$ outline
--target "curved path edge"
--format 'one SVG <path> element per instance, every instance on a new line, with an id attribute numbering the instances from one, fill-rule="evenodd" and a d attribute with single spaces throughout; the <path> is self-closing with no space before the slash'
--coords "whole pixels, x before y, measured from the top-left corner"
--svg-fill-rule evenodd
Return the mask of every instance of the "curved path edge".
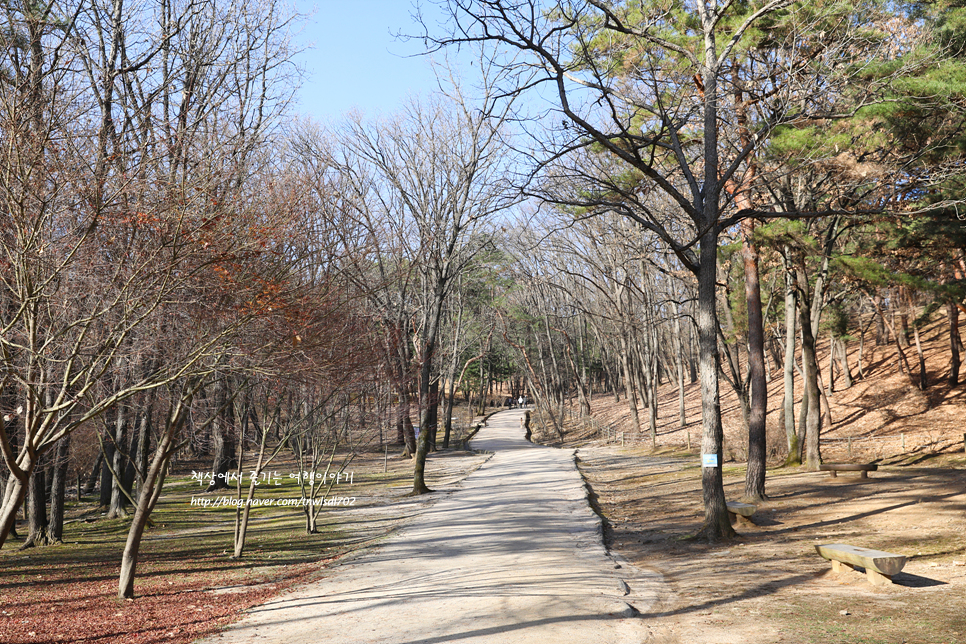
<path id="1" fill-rule="evenodd" d="M 654 608 L 663 582 L 658 574 L 638 570 L 605 549 L 601 519 L 590 507 L 589 490 L 575 464 L 575 451 L 536 446 L 523 440 L 519 411 L 504 411 L 493 416 L 472 442 L 472 448 L 494 455 L 455 488 L 419 510 L 417 516 L 383 542 L 326 571 L 326 577 L 250 610 L 248 616 L 221 634 L 202 640 L 205 644 L 253 642 L 303 644 L 322 642 L 355 643 L 430 644 L 449 642 L 495 642 L 511 644 L 559 642 L 605 644 L 642 643 L 653 636 L 642 614 Z"/>

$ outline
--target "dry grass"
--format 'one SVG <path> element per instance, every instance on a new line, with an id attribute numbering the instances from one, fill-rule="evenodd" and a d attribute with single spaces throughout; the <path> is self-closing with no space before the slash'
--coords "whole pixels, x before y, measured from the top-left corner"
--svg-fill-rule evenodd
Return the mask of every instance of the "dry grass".
<path id="1" fill-rule="evenodd" d="M 231 561 L 234 510 L 230 508 L 204 508 L 190 505 L 191 497 L 214 498 L 231 493 L 220 491 L 205 495 L 190 477 L 190 466 L 171 477 L 153 517 L 155 524 L 144 539 L 139 560 L 135 601 L 121 601 L 116 598 L 120 559 L 129 523 L 126 519 L 106 520 L 89 502 L 71 505 L 71 522 L 65 525 L 65 544 L 19 551 L 9 546 L 0 551 L 0 641 L 4 644 L 43 644 L 59 642 L 113 643 L 180 643 L 185 644 L 237 620 L 245 609 L 265 602 L 287 588 L 325 574 L 329 564 L 385 536 L 426 502 L 426 498 L 404 498 L 412 488 L 412 461 L 393 455 L 386 462 L 382 453 L 358 456 L 348 468 L 354 472 L 353 483 L 332 493 L 356 497 L 355 507 L 324 508 L 319 534 L 306 535 L 301 508 L 263 507 L 253 509 L 245 557 Z M 465 475 L 478 457 L 455 451 L 432 455 L 427 476 L 430 485 L 443 484 Z M 283 473 L 281 486 L 260 486 L 258 498 L 299 498 L 294 481 L 283 474 L 297 469 L 292 461 L 271 468 Z"/>
<path id="2" fill-rule="evenodd" d="M 659 573 L 664 581 L 660 602 L 644 616 L 651 620 L 657 642 L 823 644 L 827 642 L 952 643 L 966 640 L 966 470 L 960 469 L 887 466 L 864 480 L 852 475 L 830 476 L 787 468 L 769 470 L 769 499 L 755 514 L 758 527 L 738 527 L 739 538 L 726 544 L 711 545 L 681 539 L 699 528 L 703 519 L 700 468 L 692 456 L 655 456 L 641 447 L 580 447 L 579 462 L 605 522 L 605 538 L 610 547 L 641 568 Z M 872 587 L 860 573 L 832 574 L 829 564 L 814 552 L 814 544 L 841 542 L 904 554 L 910 559 L 891 587 Z M 727 498 L 738 498 L 743 490 L 743 467 L 731 464 L 723 469 Z"/>

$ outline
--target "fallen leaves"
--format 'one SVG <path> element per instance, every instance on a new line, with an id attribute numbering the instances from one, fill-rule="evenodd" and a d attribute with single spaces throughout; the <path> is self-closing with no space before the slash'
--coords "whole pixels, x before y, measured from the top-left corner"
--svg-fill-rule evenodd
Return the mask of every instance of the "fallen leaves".
<path id="1" fill-rule="evenodd" d="M 225 561 L 212 558 L 191 562 L 191 569 L 154 570 L 139 583 L 139 596 L 133 601 L 120 602 L 117 597 L 116 565 L 112 562 L 91 563 L 46 574 L 43 583 L 0 583 L 0 602 L 5 608 L 0 613 L 0 640 L 6 644 L 49 644 L 68 641 L 80 644 L 152 644 L 156 643 L 187 644 L 203 636 L 216 632 L 239 617 L 246 608 L 263 603 L 284 589 L 304 579 L 318 568 L 320 564 L 294 564 L 277 571 L 282 579 L 273 578 L 273 585 L 265 584 L 247 574 L 247 562 L 239 563 L 237 569 L 226 569 Z M 214 594 L 209 590 L 226 583 L 254 586 L 246 593 Z M 5 573 L 4 582 L 17 579 L 21 573 L 14 562 Z M 166 579 L 169 574 L 177 574 L 177 582 Z M 219 572 L 205 571 L 206 566 Z"/>

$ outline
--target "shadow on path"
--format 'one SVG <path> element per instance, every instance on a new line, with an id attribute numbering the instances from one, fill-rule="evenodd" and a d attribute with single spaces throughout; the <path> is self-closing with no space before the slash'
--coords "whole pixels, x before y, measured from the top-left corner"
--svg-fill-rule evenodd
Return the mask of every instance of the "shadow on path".
<path id="1" fill-rule="evenodd" d="M 472 447 L 495 455 L 458 486 L 440 490 L 438 499 L 385 543 L 331 570 L 331 576 L 252 610 L 246 619 L 206 642 L 310 642 L 426 644 L 441 642 L 592 642 L 602 644 L 645 641 L 649 631 L 642 616 L 655 606 L 663 581 L 660 576 L 617 564 L 602 545 L 600 521 L 588 505 L 585 486 L 574 464 L 574 451 L 539 447 L 523 440 L 519 411 L 506 411 L 495 414 L 472 442 Z"/>

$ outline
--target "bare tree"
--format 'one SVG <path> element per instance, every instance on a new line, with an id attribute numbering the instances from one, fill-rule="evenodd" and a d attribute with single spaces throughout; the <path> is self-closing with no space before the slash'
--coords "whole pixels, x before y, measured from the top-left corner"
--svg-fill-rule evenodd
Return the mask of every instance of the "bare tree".
<path id="1" fill-rule="evenodd" d="M 337 135 L 341 150 L 331 163 L 349 180 L 360 215 L 373 239 L 379 239 L 378 268 L 376 288 L 368 288 L 377 316 L 385 321 L 388 352 L 394 359 L 402 420 L 408 419 L 409 359 L 414 366 L 419 407 L 419 437 L 415 452 L 414 494 L 429 492 L 424 481 L 425 460 L 435 433 L 438 398 L 433 393 L 438 385 L 437 355 L 444 309 L 459 276 L 490 243 L 485 228 L 495 215 L 512 203 L 507 180 L 508 151 L 504 123 L 510 105 L 486 94 L 476 103 L 455 82 L 449 96 L 440 95 L 425 102 L 412 102 L 404 112 L 384 124 L 370 124 L 354 116 Z"/>
<path id="2" fill-rule="evenodd" d="M 11 474 L 0 513 L 0 545 L 7 538 L 37 460 L 61 438 L 139 392 L 178 382 L 220 348 L 228 336 L 265 309 L 243 302 L 264 302 L 266 281 L 244 284 L 249 260 L 263 252 L 264 228 L 256 228 L 256 212 L 238 208 L 242 180 L 253 172 L 250 153 L 285 102 L 274 81 L 288 51 L 284 39 L 285 21 L 272 5 L 254 7 L 210 1 L 204 8 L 194 3 L 126 6 L 122 2 L 59 4 L 14 3 L 9 7 L 10 35 L 17 44 L 5 49 L 0 97 L 4 138 L 0 199 L 8 216 L 0 231 L 0 273 L 3 307 L 0 338 L 4 383 L 22 411 L 15 416 L 24 436 L 16 451 L 0 424 L 0 450 Z M 193 304 L 223 314 L 215 328 L 188 330 L 182 353 L 159 361 L 152 342 L 187 320 Z M 123 365 L 132 376 L 104 385 Z M 236 28 L 249 35 L 238 39 L 218 36 Z"/>
<path id="3" fill-rule="evenodd" d="M 671 12 L 663 2 L 615 3 L 598 0 L 556 2 L 485 0 L 446 0 L 451 20 L 449 34 L 428 36 L 432 47 L 480 43 L 491 47 L 491 56 L 513 74 L 504 91 L 510 95 L 545 87 L 543 96 L 554 95 L 556 110 L 531 129 L 538 149 L 532 194 L 588 215 L 614 211 L 631 219 L 660 239 L 697 281 L 696 317 L 701 370 L 705 523 L 699 535 L 713 540 L 732 536 L 721 481 L 722 437 L 718 380 L 717 299 L 716 286 L 718 235 L 750 216 L 790 215 L 784 208 L 736 206 L 735 198 L 746 194 L 756 151 L 783 124 L 846 118 L 857 105 L 867 104 L 889 81 L 881 77 L 860 86 L 848 85 L 848 75 L 884 51 L 878 39 L 868 39 L 847 15 L 857 8 L 823 3 L 812 11 L 791 12 L 792 0 L 772 0 L 755 5 L 727 2 L 685 2 Z M 755 77 L 769 84 L 760 93 L 755 124 L 746 134 L 729 135 L 728 122 L 736 122 L 735 105 L 725 98 L 751 77 L 738 71 L 748 51 L 759 56 Z M 876 7 L 863 5 L 864 16 L 876 22 L 882 14 Z M 758 39 L 753 32 L 767 23 L 768 38 Z M 847 96 L 850 102 L 843 113 L 840 99 Z M 770 74 L 757 74 L 757 69 L 768 67 Z M 856 67 L 841 64 L 854 59 Z"/>

